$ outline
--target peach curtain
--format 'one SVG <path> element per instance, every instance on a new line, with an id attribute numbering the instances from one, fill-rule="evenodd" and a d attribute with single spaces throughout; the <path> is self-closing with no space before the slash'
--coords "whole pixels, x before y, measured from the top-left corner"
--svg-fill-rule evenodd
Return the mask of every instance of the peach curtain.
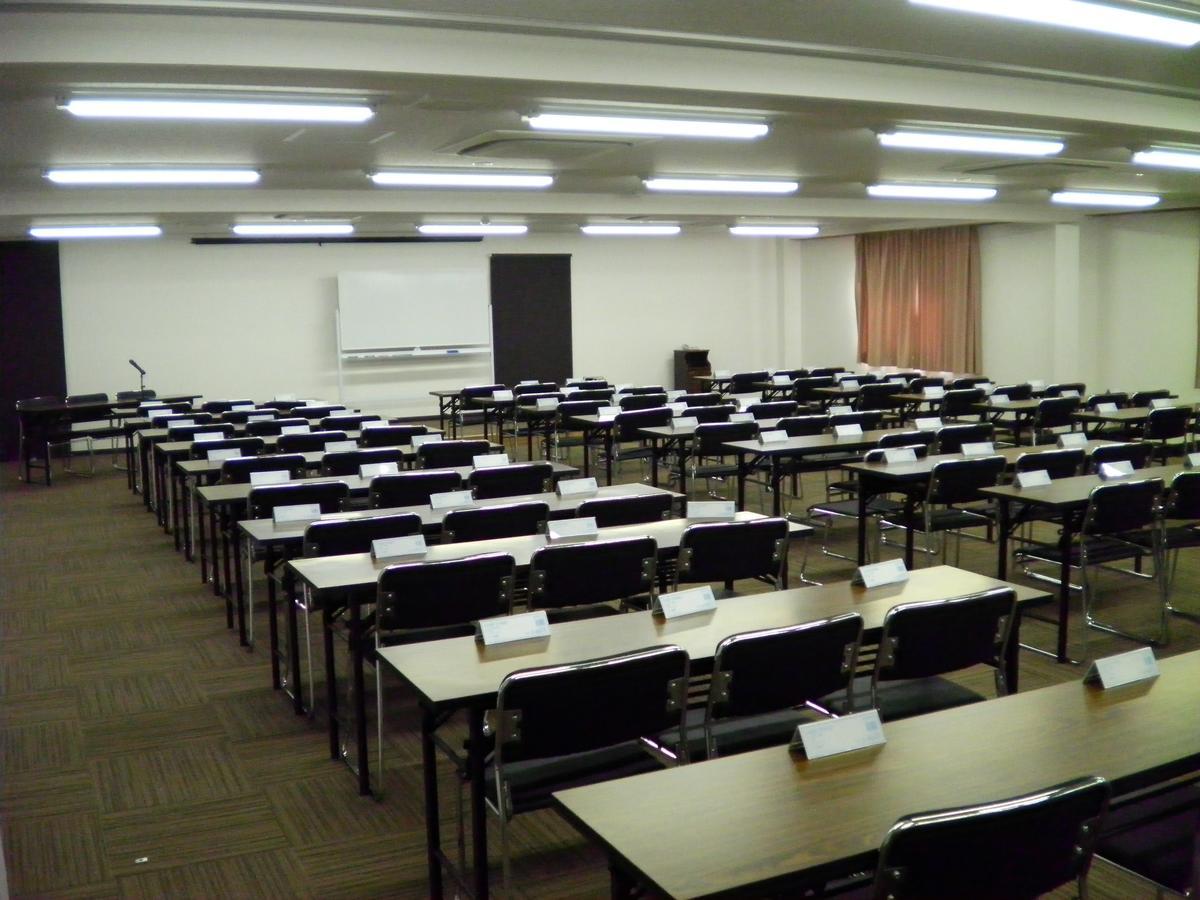
<path id="1" fill-rule="evenodd" d="M 956 227 L 861 234 L 856 237 L 856 299 L 858 330 L 858 361 L 873 365 L 887 365 L 976 374 L 980 366 L 981 315 L 979 245 L 976 226 Z"/>

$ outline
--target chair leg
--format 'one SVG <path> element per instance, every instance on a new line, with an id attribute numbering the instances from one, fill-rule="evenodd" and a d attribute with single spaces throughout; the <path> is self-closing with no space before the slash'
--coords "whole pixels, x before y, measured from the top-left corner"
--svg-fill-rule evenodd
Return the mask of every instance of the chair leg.
<path id="1" fill-rule="evenodd" d="M 382 665 L 378 661 L 379 642 L 377 637 L 375 643 L 377 652 L 375 666 L 377 729 L 377 787 L 375 792 L 376 798 L 383 798 L 385 791 L 385 763 L 384 740 L 384 697 Z"/>

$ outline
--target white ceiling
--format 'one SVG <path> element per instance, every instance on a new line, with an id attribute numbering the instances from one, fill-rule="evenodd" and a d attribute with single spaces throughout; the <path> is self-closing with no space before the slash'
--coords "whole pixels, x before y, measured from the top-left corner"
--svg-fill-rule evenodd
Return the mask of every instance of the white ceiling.
<path id="1" fill-rule="evenodd" d="M 571 231 L 581 222 L 629 218 L 680 221 L 693 230 L 718 230 L 740 219 L 813 222 L 827 234 L 959 221 L 1074 222 L 1084 213 L 1050 205 L 1048 191 L 1063 188 L 1160 192 L 1164 208 L 1200 207 L 1200 174 L 1132 167 L 1130 151 L 1153 143 L 1200 146 L 1200 47 L 1182 49 L 926 9 L 901 0 L 539 0 L 502 4 L 480 0 L 363 0 L 359 3 L 94 0 L 87 2 L 7 2 L 0 13 L 0 237 L 18 237 L 34 222 L 155 220 L 182 236 L 224 236 L 231 222 L 273 217 L 353 218 L 363 234 L 409 234 L 420 221 L 525 220 L 537 231 Z M 76 92 L 118 90 L 361 97 L 376 106 L 376 118 L 359 127 L 80 121 L 55 108 L 55 99 Z M 536 137 L 520 116 L 554 102 L 586 106 L 759 114 L 772 120 L 770 136 L 751 143 L 661 139 L 567 142 Z M 1058 157 L 1041 161 L 879 148 L 873 132 L 916 122 L 1021 129 L 1063 136 L 1068 148 Z M 250 165 L 263 171 L 260 185 L 242 189 L 55 188 L 40 176 L 49 165 Z M 416 191 L 373 187 L 365 171 L 386 166 L 476 166 L 557 172 L 555 188 L 542 192 Z M 787 176 L 803 184 L 798 195 L 776 198 L 646 194 L 641 177 L 669 174 Z M 988 184 L 1001 190 L 995 201 L 970 205 L 867 199 L 864 185 L 880 180 Z M 1175 3 L 1177 13 L 1200 20 L 1200 3 Z"/>

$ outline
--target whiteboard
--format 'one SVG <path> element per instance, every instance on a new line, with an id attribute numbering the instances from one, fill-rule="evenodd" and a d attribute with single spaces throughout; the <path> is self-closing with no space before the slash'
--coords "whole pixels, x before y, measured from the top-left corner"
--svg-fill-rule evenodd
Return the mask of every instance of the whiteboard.
<path id="1" fill-rule="evenodd" d="M 397 349 L 490 346 L 490 294 L 488 273 L 485 265 L 438 271 L 400 272 L 342 272 L 338 274 L 338 302 L 340 329 L 340 347 L 343 352 Z"/>

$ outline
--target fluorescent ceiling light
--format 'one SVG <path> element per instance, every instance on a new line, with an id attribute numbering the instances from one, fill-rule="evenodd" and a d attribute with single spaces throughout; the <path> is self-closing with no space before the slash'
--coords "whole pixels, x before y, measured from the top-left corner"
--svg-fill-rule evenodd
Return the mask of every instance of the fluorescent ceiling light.
<path id="1" fill-rule="evenodd" d="M 1200 43 L 1200 23 L 1080 0 L 909 0 L 914 4 L 1043 24 L 1061 26 L 1186 47 Z"/>
<path id="2" fill-rule="evenodd" d="M 342 236 L 354 234 L 353 224 L 343 223 L 275 223 L 273 224 L 240 224 L 232 226 L 233 233 L 239 236 L 253 237 L 264 236 Z"/>
<path id="3" fill-rule="evenodd" d="M 1200 151 L 1183 151 L 1158 148 L 1151 149 L 1133 154 L 1132 161 L 1136 164 L 1164 167 L 1200 170 Z"/>
<path id="4" fill-rule="evenodd" d="M 643 179 L 643 183 L 648 190 L 657 191 L 732 193 L 781 194 L 795 193 L 800 185 L 794 181 L 784 181 L 741 179 L 691 178 L 658 177 Z"/>
<path id="5" fill-rule="evenodd" d="M 115 168 L 111 169 L 54 169 L 46 172 L 45 177 L 53 183 L 65 185 L 235 185 L 252 184 L 259 181 L 259 172 L 251 169 L 178 169 L 167 168 L 156 169 Z"/>
<path id="6" fill-rule="evenodd" d="M 1051 199 L 1053 203 L 1069 205 L 1110 206 L 1141 208 L 1152 206 L 1160 202 L 1160 197 L 1156 195 L 1082 191 L 1062 191 L 1051 194 Z"/>
<path id="7" fill-rule="evenodd" d="M 378 186 L 432 187 L 485 187 L 508 188 L 546 188 L 553 184 L 554 178 L 550 175 L 492 172 L 467 172 L 455 171 L 429 172 L 385 171 L 370 174 L 371 180 Z"/>
<path id="8" fill-rule="evenodd" d="M 667 236 L 680 234 L 681 228 L 677 225 L 601 224 L 581 226 L 581 231 L 588 235 L 637 236 L 645 235 L 650 236 Z"/>
<path id="9" fill-rule="evenodd" d="M 461 224 L 427 224 L 418 226 L 418 232 L 425 235 L 460 236 L 511 235 L 525 235 L 529 228 L 525 225 Z"/>
<path id="10" fill-rule="evenodd" d="M 796 238 L 816 236 L 819 232 L 819 228 L 815 226 L 783 225 L 741 225 L 729 227 L 730 234 L 741 236 L 783 237 L 792 237 Z"/>
<path id="11" fill-rule="evenodd" d="M 988 135 L 956 134 L 933 132 L 898 131 L 879 134 L 878 139 L 882 145 L 892 147 L 1015 155 L 1044 156 L 1057 154 L 1064 149 L 1063 142 L 1055 140 Z"/>
<path id="12" fill-rule="evenodd" d="M 156 237 L 162 235 L 162 229 L 156 225 L 110 225 L 106 226 L 92 225 L 80 226 L 44 226 L 32 227 L 27 231 L 31 237 L 42 239 L 103 238 L 142 237 Z"/>
<path id="13" fill-rule="evenodd" d="M 969 187 L 909 184 L 879 184 L 868 186 L 868 194 L 873 197 L 916 199 L 953 200 L 987 200 L 993 198 L 997 192 L 996 188 L 984 187 Z"/>
<path id="14" fill-rule="evenodd" d="M 543 113 L 525 118 L 532 128 L 542 130 L 637 135 L 739 139 L 745 140 L 758 138 L 768 134 L 769 126 L 763 122 L 674 119 L 633 116 L 603 115 L 560 113 Z"/>
<path id="15" fill-rule="evenodd" d="M 371 119 L 375 113 L 369 106 L 358 104 L 334 104 L 291 102 L 265 102 L 230 100 L 107 98 L 72 98 L 62 108 L 74 115 L 87 118 L 123 118 L 185 120 L 226 120 L 271 122 L 360 123 Z"/>

